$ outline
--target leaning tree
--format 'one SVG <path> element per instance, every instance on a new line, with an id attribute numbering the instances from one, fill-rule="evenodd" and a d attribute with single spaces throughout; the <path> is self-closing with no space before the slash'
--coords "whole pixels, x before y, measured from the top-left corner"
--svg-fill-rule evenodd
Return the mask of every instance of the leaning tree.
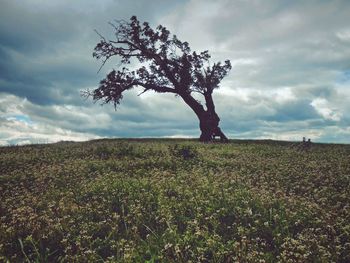
<path id="1" fill-rule="evenodd" d="M 226 60 L 223 64 L 219 62 L 209 65 L 210 54 L 206 51 L 199 53 L 191 51 L 188 43 L 180 41 L 175 35 L 171 35 L 165 26 L 160 25 L 153 30 L 147 22 L 141 23 L 134 15 L 129 22 L 123 20 L 110 23 L 115 31 L 115 39 L 109 40 L 99 34 L 101 39 L 94 49 L 93 57 L 103 60 L 101 67 L 113 56 L 120 58 L 120 66 L 125 65 L 117 70 L 112 70 L 100 83 L 98 88 L 85 92 L 87 97 L 92 97 L 94 101 L 100 100 L 104 103 L 113 103 L 115 107 L 119 104 L 123 97 L 123 92 L 139 86 L 143 89 L 142 93 L 149 91 L 160 93 L 171 93 L 182 98 L 185 103 L 192 109 L 199 119 L 199 125 L 201 132 L 200 141 L 207 142 L 218 136 L 224 142 L 229 141 L 219 127 L 220 118 L 216 112 L 212 95 L 214 90 L 219 87 L 219 83 L 227 74 L 231 68 L 230 60 Z M 136 70 L 131 70 L 126 67 L 130 62 L 139 66 Z M 196 94 L 202 95 L 205 106 L 193 96 Z"/>

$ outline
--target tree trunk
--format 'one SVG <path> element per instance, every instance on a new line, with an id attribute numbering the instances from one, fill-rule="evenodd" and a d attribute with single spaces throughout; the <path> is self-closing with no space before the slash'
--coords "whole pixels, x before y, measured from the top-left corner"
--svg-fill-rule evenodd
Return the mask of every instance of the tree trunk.
<path id="1" fill-rule="evenodd" d="M 199 119 L 200 125 L 201 134 L 199 140 L 203 142 L 209 142 L 214 140 L 215 136 L 219 136 L 221 142 L 228 142 L 228 139 L 219 127 L 220 118 L 218 116 L 215 111 L 215 109 L 211 94 L 205 95 L 207 110 L 204 110 L 203 106 L 188 93 L 182 93 L 178 95 L 180 95 L 185 102 L 195 113 Z"/>
<path id="2" fill-rule="evenodd" d="M 219 123 L 220 119 L 216 113 L 215 111 L 211 112 L 205 111 L 204 113 L 199 116 L 201 134 L 200 139 L 200 141 L 205 142 L 209 142 L 214 140 L 216 136 L 219 136 L 221 142 L 228 142 L 228 138 L 225 135 L 221 130 L 219 126 Z"/>

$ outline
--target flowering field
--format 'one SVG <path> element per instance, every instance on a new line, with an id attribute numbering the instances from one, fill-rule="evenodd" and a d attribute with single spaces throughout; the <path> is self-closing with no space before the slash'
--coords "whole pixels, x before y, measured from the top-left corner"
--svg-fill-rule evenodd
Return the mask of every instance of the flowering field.
<path id="1" fill-rule="evenodd" d="M 0 262 L 236 262 L 350 262 L 350 145 L 329 145 L 315 144 L 307 151 L 303 151 L 289 143 L 266 141 L 234 141 L 228 144 L 207 144 L 186 140 L 98 140 L 81 143 L 62 142 L 57 144 L 7 147 L 0 147 Z"/>

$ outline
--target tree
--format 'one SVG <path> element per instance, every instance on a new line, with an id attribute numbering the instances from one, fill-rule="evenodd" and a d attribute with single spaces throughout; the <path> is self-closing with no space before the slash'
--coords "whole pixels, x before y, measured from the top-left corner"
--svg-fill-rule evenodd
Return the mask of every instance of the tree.
<path id="1" fill-rule="evenodd" d="M 180 97 L 194 112 L 198 118 L 201 132 L 200 141 L 208 142 L 218 135 L 223 142 L 229 141 L 219 127 L 220 119 L 216 112 L 212 96 L 214 89 L 218 88 L 221 80 L 227 75 L 231 68 L 230 60 L 226 60 L 224 63 L 218 62 L 210 66 L 209 62 L 210 56 L 208 51 L 198 53 L 192 52 L 187 42 L 183 42 L 169 32 L 164 26 L 159 25 L 154 31 L 147 22 L 142 23 L 134 16 L 128 21 L 121 20 L 110 24 L 115 31 L 115 40 L 108 40 L 100 34 L 101 39 L 94 49 L 93 56 L 103 61 L 100 70 L 111 57 L 119 57 L 122 68 L 118 70 L 112 70 L 100 83 L 98 88 L 86 91 L 85 96 L 92 97 L 94 101 L 100 100 L 104 103 L 113 103 L 115 107 L 120 103 L 123 97 L 123 92 L 138 87 L 142 88 L 144 92 L 153 91 L 159 93 L 171 93 Z M 140 68 L 132 71 L 126 67 L 136 59 Z M 193 95 L 200 94 L 205 102 L 205 107 Z"/>

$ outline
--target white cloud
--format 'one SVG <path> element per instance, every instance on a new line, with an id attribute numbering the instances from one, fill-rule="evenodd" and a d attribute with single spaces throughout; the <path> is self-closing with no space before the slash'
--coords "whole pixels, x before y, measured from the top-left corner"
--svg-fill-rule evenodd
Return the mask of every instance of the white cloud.
<path id="1" fill-rule="evenodd" d="M 333 108 L 331 108 L 331 106 L 327 100 L 323 98 L 316 98 L 310 103 L 315 109 L 323 118 L 327 120 L 338 121 L 340 120 L 342 115 L 341 114 L 337 109 Z"/>
<path id="2" fill-rule="evenodd" d="M 336 34 L 336 35 L 339 39 L 347 42 L 350 41 L 350 29 L 343 29 L 339 31 Z"/>
<path id="3" fill-rule="evenodd" d="M 322 131 L 314 129 L 310 129 L 306 131 L 301 130 L 299 131 L 283 131 L 278 133 L 270 131 L 271 132 L 263 132 L 261 136 L 258 137 L 258 139 L 270 139 L 274 140 L 295 141 L 301 141 L 303 137 L 309 138 L 313 141 L 317 142 L 322 135 L 323 133 Z"/>
<path id="4" fill-rule="evenodd" d="M 284 87 L 282 88 L 281 88 L 273 90 L 271 96 L 275 98 L 276 102 L 280 104 L 283 104 L 287 102 L 297 100 L 297 98 L 295 94 L 293 93 L 292 88 L 288 87 Z"/>
<path id="5" fill-rule="evenodd" d="M 67 141 L 84 141 L 86 140 L 100 138 L 100 137 L 92 134 L 84 133 L 80 133 L 67 130 L 49 125 L 41 124 L 32 124 L 30 125 L 22 121 L 14 119 L 1 120 L 0 145 L 4 145 L 17 144 L 19 145 L 31 143 L 50 143 L 64 140 Z"/>
<path id="6" fill-rule="evenodd" d="M 64 140 L 82 141 L 101 137 L 94 134 L 73 131 L 68 129 L 61 128 L 57 120 L 53 120 L 51 123 L 47 120 L 42 122 L 40 120 L 36 115 L 32 115 L 35 122 L 32 121 L 28 113 L 27 108 L 35 105 L 25 99 L 21 99 L 15 96 L 6 94 L 1 94 L 0 103 L 1 101 L 0 112 L 0 145 L 37 143 L 49 143 Z M 65 114 L 61 110 L 65 108 L 61 106 L 58 110 L 61 114 Z M 77 111 L 77 118 L 81 117 L 80 113 Z M 68 114 L 74 114 L 71 110 Z"/>

